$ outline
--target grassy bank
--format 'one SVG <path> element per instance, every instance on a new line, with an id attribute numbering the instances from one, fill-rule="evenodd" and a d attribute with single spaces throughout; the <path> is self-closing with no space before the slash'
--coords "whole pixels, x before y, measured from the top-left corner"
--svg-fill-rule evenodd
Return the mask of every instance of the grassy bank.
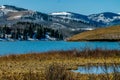
<path id="1" fill-rule="evenodd" d="M 101 78 L 106 77 L 108 78 L 108 75 L 100 74 L 102 75 L 91 75 L 76 73 L 70 71 L 70 70 L 77 69 L 78 66 L 83 65 L 100 65 L 104 64 L 108 65 L 115 64 L 120 64 L 120 51 L 118 50 L 107 50 L 97 49 L 95 50 L 85 49 L 82 51 L 75 50 L 65 51 L 54 51 L 43 53 L 32 53 L 28 54 L 14 55 L 4 56 L 0 57 L 0 80 L 48 80 L 49 77 L 49 80 L 95 80 L 96 77 L 96 80 L 101 80 Z M 109 79 L 111 80 L 115 80 L 112 78 L 114 78 L 112 74 L 109 74 Z M 53 73 L 54 75 L 54 76 L 52 75 Z M 50 74 L 51 72 L 51 76 Z M 118 73 L 117 75 L 119 75 Z M 66 76 L 68 77 L 65 77 Z"/>
<path id="2" fill-rule="evenodd" d="M 111 26 L 113 27 L 102 28 L 90 31 L 85 32 L 75 35 L 67 40 L 70 41 L 120 41 L 120 26 Z"/>

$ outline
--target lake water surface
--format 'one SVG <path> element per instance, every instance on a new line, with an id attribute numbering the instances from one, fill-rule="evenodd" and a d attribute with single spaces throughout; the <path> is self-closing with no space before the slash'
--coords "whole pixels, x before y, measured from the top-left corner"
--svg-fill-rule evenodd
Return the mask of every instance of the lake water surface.
<path id="1" fill-rule="evenodd" d="M 81 66 L 77 68 L 79 69 L 75 70 L 71 70 L 74 72 L 78 72 L 82 74 L 102 74 L 111 73 L 115 73 L 119 72 L 120 74 L 120 65 L 116 65 L 106 66 L 99 65 L 97 66 Z"/>
<path id="2" fill-rule="evenodd" d="M 21 54 L 33 52 L 45 52 L 55 50 L 66 50 L 75 49 L 79 49 L 81 50 L 85 48 L 85 47 L 89 47 L 93 49 L 97 48 L 110 49 L 119 49 L 120 51 L 120 42 L 73 42 L 57 41 L 16 41 L 14 42 L 0 42 L 0 55 L 16 54 Z"/>

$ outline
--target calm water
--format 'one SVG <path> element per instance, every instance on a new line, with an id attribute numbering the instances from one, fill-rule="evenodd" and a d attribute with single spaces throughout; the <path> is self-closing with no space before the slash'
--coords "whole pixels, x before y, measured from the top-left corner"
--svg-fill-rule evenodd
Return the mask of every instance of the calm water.
<path id="1" fill-rule="evenodd" d="M 110 66 L 106 66 L 108 67 L 100 66 L 92 66 L 86 67 L 88 66 L 81 66 L 77 68 L 79 69 L 75 70 L 71 70 L 74 72 L 78 72 L 82 74 L 98 74 L 111 73 L 120 72 L 120 65 L 118 65 L 114 67 L 114 65 Z"/>
<path id="2" fill-rule="evenodd" d="M 82 49 L 86 47 L 89 47 L 93 49 L 96 48 L 111 49 L 119 49 L 120 51 L 120 42 L 73 42 L 57 41 L 17 41 L 15 42 L 0 42 L 0 55 L 16 54 L 20 54 L 32 52 L 44 52 L 54 50 L 63 50 L 78 49 Z"/>

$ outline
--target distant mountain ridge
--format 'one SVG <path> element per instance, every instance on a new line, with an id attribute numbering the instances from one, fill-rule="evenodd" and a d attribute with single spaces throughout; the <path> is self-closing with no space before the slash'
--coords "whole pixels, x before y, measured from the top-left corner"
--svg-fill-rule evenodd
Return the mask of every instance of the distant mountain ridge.
<path id="1" fill-rule="evenodd" d="M 81 21 L 91 24 L 98 26 L 106 26 L 115 25 L 117 21 L 117 25 L 119 21 L 119 25 L 120 23 L 120 14 L 113 13 L 111 12 L 107 12 L 96 14 L 92 14 L 87 16 L 85 15 L 75 13 L 69 12 L 59 12 L 57 13 L 52 13 L 51 15 L 60 17 L 64 19 L 71 19 L 79 21 Z"/>
<path id="2" fill-rule="evenodd" d="M 51 19 L 51 17 L 56 17 L 64 19 L 69 19 L 77 21 L 79 21 L 94 25 L 95 26 L 105 26 L 114 25 L 119 23 L 120 25 L 120 14 L 109 12 L 105 12 L 97 14 L 85 15 L 80 14 L 71 12 L 58 12 L 54 13 L 48 14 L 45 15 Z M 21 14 L 23 13 L 20 18 L 23 17 L 28 17 L 28 15 L 24 16 L 26 14 L 24 13 L 29 14 L 29 18 L 31 16 L 33 16 L 33 18 L 37 17 L 38 18 L 41 20 L 43 19 L 41 18 L 42 16 L 40 18 L 40 14 L 39 14 L 40 12 L 30 10 L 22 8 L 16 7 L 17 6 L 6 5 L 2 5 L 4 6 L 0 6 L 0 15 L 1 17 L 7 15 L 8 13 L 8 16 L 10 12 L 13 13 L 11 12 L 16 13 L 14 12 L 19 13 L 21 12 Z M 45 14 L 44 12 L 43 14 Z M 13 14 L 12 16 L 14 16 Z M 38 16 L 35 16 L 36 15 Z"/>
<path id="3" fill-rule="evenodd" d="M 102 27 L 110 26 L 115 25 L 119 25 L 120 23 L 120 15 L 115 13 L 107 12 L 101 13 L 99 14 L 85 15 L 80 14 L 71 12 L 60 12 L 48 14 L 42 13 L 37 11 L 27 10 L 29 9 L 20 8 L 15 6 L 7 5 L 2 5 L 4 6 L 0 6 L 0 24 L 1 26 L 6 25 L 12 26 L 14 24 L 18 22 L 29 22 L 41 24 L 47 27 L 51 28 L 55 30 L 57 30 L 64 35 L 65 38 L 81 32 L 91 30 Z"/>

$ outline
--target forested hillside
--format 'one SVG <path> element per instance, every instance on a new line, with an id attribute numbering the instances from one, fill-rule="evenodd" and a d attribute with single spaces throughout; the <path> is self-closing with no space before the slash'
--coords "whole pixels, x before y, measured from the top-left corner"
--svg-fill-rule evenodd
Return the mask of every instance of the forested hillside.
<path id="1" fill-rule="evenodd" d="M 57 30 L 52 29 L 42 25 L 34 23 L 26 22 L 19 22 L 15 24 L 14 24 L 11 26 L 9 26 L 5 25 L 0 27 L 0 37 L 2 41 L 3 39 L 6 40 L 62 40 L 63 38 L 62 34 Z"/>

